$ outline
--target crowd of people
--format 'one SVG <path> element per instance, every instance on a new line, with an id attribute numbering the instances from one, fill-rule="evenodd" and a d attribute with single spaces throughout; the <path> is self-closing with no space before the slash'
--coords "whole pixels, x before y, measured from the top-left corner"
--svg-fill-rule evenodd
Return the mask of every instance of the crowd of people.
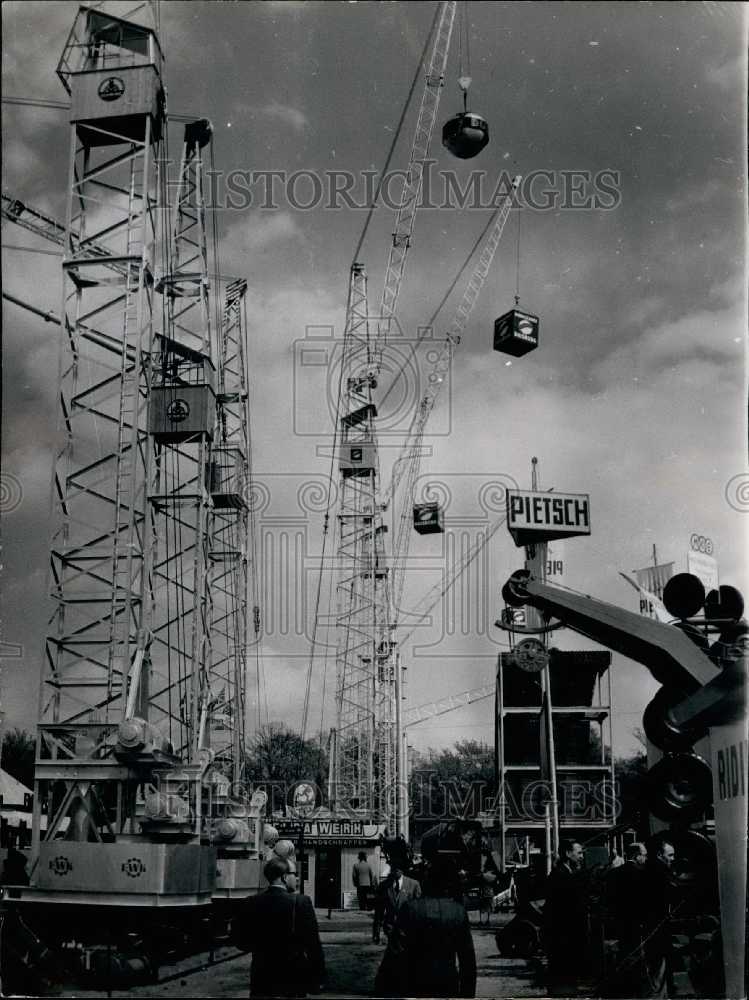
<path id="1" fill-rule="evenodd" d="M 422 883 L 406 874 L 407 858 L 392 852 L 388 875 L 380 882 L 363 851 L 351 872 L 362 911 L 374 902 L 372 941 L 387 940 L 373 987 L 377 997 L 474 997 L 476 988 L 476 961 L 469 919 L 463 901 L 464 888 L 457 860 L 449 855 L 432 857 L 424 868 Z M 674 844 L 662 838 L 649 855 L 644 843 L 628 844 L 623 858 L 613 851 L 603 884 L 605 922 L 617 943 L 616 960 L 593 990 L 593 995 L 615 997 L 673 997 L 670 920 L 675 900 L 672 868 L 675 857 Z M 298 894 L 295 875 L 287 859 L 273 857 L 264 867 L 269 889 L 247 901 L 245 947 L 252 952 L 250 995 L 256 997 L 302 997 L 319 991 L 325 977 L 325 961 L 314 909 L 309 898 Z M 558 862 L 545 882 L 541 937 L 547 956 L 548 993 L 552 996 L 580 996 L 581 980 L 589 979 L 591 907 L 590 878 L 585 876 L 583 847 L 576 839 L 561 842 Z"/>
<path id="2" fill-rule="evenodd" d="M 662 838 L 657 844 L 651 858 L 644 843 L 636 842 L 627 845 L 624 858 L 612 853 L 608 870 L 604 875 L 597 916 L 604 921 L 606 931 L 616 943 L 615 961 L 608 963 L 595 995 L 637 998 L 674 996 L 670 922 L 677 899 L 677 885 L 672 872 L 675 855 L 674 844 Z M 548 958 L 548 987 L 551 996 L 575 996 L 581 979 L 590 973 L 589 956 L 591 905 L 590 880 L 584 876 L 584 847 L 576 840 L 562 841 L 559 862 L 548 878 L 544 911 L 544 940 Z"/>

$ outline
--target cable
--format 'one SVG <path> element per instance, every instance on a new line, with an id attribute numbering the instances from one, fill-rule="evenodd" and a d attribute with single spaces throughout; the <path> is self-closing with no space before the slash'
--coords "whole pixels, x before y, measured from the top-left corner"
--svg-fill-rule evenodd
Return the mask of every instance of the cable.
<path id="1" fill-rule="evenodd" d="M 428 51 L 429 44 L 436 26 L 440 7 L 437 3 L 430 30 L 420 56 L 392 141 L 390 145 L 377 187 L 352 258 L 352 264 L 357 262 L 374 210 L 377 205 L 379 198 L 397 142 L 400 136 L 407 112 Z"/>
<path id="2" fill-rule="evenodd" d="M 412 351 L 416 351 L 426 336 L 432 332 L 438 317 L 468 266 L 471 260 L 496 218 L 496 209 L 490 217 L 475 241 L 466 258 L 425 326 L 421 328 Z M 407 361 L 406 360 L 396 373 L 389 387 L 380 400 L 379 406 L 381 408 L 405 370 Z M 418 412 L 413 419 L 417 418 Z"/>

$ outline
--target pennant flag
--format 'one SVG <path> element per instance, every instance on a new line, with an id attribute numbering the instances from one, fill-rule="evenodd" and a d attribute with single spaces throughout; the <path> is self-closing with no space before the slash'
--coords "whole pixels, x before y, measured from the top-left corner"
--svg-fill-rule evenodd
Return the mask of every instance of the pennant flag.
<path id="1" fill-rule="evenodd" d="M 640 613 L 665 624 L 670 623 L 673 619 L 666 609 L 661 600 L 653 593 L 648 590 L 626 574 L 620 571 L 620 575 L 640 594 Z"/>

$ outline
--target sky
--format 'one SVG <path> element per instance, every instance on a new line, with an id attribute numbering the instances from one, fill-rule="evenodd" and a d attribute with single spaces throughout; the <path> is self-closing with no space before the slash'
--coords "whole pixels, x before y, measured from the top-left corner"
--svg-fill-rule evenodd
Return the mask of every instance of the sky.
<path id="1" fill-rule="evenodd" d="M 427 429 L 422 483 L 445 500 L 446 534 L 412 538 L 404 604 L 414 606 L 480 532 L 501 518 L 503 486 L 530 487 L 531 456 L 537 457 L 541 489 L 590 494 L 592 533 L 564 543 L 564 585 L 635 611 L 637 595 L 620 576 L 657 558 L 683 571 L 692 534 L 711 538 L 722 581 L 747 589 L 746 268 L 746 13 L 731 3 L 495 3 L 469 4 L 470 106 L 490 123 L 490 144 L 473 161 L 456 160 L 440 144 L 441 125 L 462 103 L 457 81 L 466 51 L 455 29 L 430 157 L 430 195 L 417 215 L 398 306 L 399 330 L 385 358 L 397 384 L 382 412 L 381 461 L 385 483 L 429 364 L 429 343 L 413 348 L 490 216 L 500 179 L 522 174 L 521 209 L 513 213 Z M 306 679 L 331 439 L 330 366 L 307 364 L 309 344 L 325 352 L 342 336 L 349 268 L 366 218 L 367 192 L 384 164 L 435 11 L 432 3 L 170 2 L 159 5 L 169 110 L 213 121 L 220 273 L 247 278 L 254 474 L 265 498 L 257 516 L 259 550 L 265 552 L 262 647 L 248 654 L 251 702 L 258 662 L 264 678 L 250 719 L 300 725 Z M 4 554 L 2 704 L 5 725 L 34 726 L 37 681 L 49 606 L 45 597 L 58 328 L 4 301 L 2 487 Z M 496 628 L 502 584 L 524 558 L 502 526 L 446 602 L 403 650 L 410 708 L 490 683 L 507 637 Z M 5 104 L 3 108 L 3 192 L 64 220 L 68 131 L 65 110 Z M 58 102 L 67 97 L 54 72 L 78 6 L 68 2 L 8 2 L 3 5 L 3 95 Z M 60 311 L 60 262 L 52 245 L 3 222 L 3 287 L 37 309 Z M 645 668 L 615 655 L 612 670 L 615 752 L 630 753 L 645 705 L 657 688 Z M 493 703 L 489 698 L 409 729 L 409 742 L 421 750 L 467 738 L 491 741 Z M 540 317 L 540 348 L 513 363 L 492 349 L 493 320 L 512 307 L 517 291 L 523 308 Z M 377 314 L 395 212 L 383 204 L 375 211 L 358 257 L 368 270 L 370 313 Z M 317 650 L 307 731 L 325 733 L 333 723 L 334 656 Z M 420 78 L 391 162 L 391 170 L 406 168 L 423 83 Z M 467 274 L 434 324 L 436 338 L 447 329 Z M 565 631 L 552 640 L 566 650 L 592 645 Z M 180 125 L 170 126 L 170 149 L 178 149 Z M 399 191 L 397 177 L 386 190 L 391 206 Z"/>

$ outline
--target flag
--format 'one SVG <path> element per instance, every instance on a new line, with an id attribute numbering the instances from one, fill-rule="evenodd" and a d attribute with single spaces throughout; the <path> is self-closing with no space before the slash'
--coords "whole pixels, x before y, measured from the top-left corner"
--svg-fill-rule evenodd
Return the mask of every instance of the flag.
<path id="1" fill-rule="evenodd" d="M 671 563 L 650 566 L 634 571 L 639 586 L 654 595 L 658 600 L 662 599 L 663 590 L 667 582 L 674 574 L 673 568 L 675 563 Z"/>
<path id="2" fill-rule="evenodd" d="M 640 613 L 666 624 L 670 623 L 673 619 L 666 609 L 659 597 L 645 588 L 636 581 L 621 571 L 620 574 L 640 595 Z"/>

